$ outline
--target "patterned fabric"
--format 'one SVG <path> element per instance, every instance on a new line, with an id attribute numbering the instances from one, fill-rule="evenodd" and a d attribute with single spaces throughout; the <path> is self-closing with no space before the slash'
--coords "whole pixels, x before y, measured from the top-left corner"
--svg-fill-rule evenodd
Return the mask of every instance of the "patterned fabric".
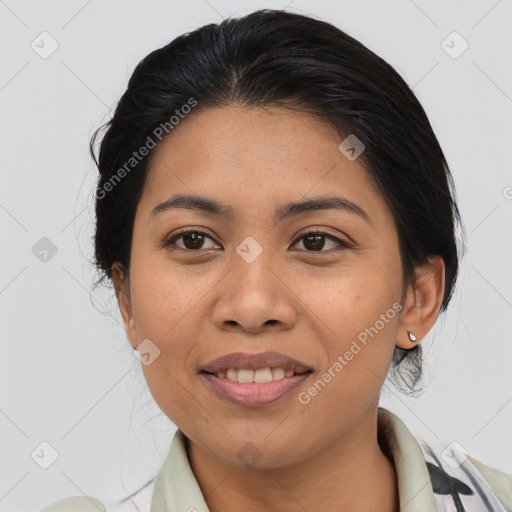
<path id="1" fill-rule="evenodd" d="M 442 452 L 442 458 L 435 454 L 432 445 L 428 445 L 425 441 L 420 439 L 419 444 L 424 456 L 429 473 L 438 511 L 455 512 L 504 512 L 511 509 L 506 509 L 500 501 L 490 486 L 479 472 L 458 443 L 453 443 Z"/>

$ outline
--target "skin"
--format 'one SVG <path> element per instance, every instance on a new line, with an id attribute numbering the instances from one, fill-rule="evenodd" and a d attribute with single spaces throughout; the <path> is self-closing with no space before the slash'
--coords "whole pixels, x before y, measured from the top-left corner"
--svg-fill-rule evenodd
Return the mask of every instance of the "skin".
<path id="1" fill-rule="evenodd" d="M 224 107 L 204 109 L 188 117 L 157 148 L 135 217 L 129 277 L 115 264 L 113 280 L 128 339 L 134 348 L 148 338 L 160 349 L 160 355 L 143 369 L 150 391 L 163 412 L 185 433 L 190 463 L 211 512 L 252 511 L 397 511 L 399 507 L 396 471 L 377 438 L 377 411 L 379 395 L 396 346 L 412 348 L 407 329 L 421 341 L 436 321 L 444 290 L 444 266 L 442 258 L 433 255 L 429 265 L 418 269 L 415 284 L 403 283 L 397 231 L 392 213 L 359 159 L 350 162 L 339 150 L 340 134 L 318 118 L 280 108 L 249 109 L 233 104 Z M 278 351 L 309 364 L 315 371 L 301 387 L 276 403 L 253 409 L 239 407 L 213 393 L 198 373 L 203 364 L 231 352 Z M 404 291 L 403 307 L 307 405 L 298 402 L 297 393 L 308 389 L 350 347 L 353 340 L 400 300 Z M 332 209 L 309 212 L 275 223 L 273 211 L 286 202 L 331 195 L 343 196 L 367 211 L 370 221 L 349 212 Z M 176 194 L 204 195 L 233 207 L 235 218 L 222 219 L 198 210 L 172 209 L 151 218 L 152 208 Z M 200 229 L 209 233 L 201 246 L 179 239 L 170 247 L 162 244 L 181 228 Z M 250 265 L 235 251 L 248 235 L 257 241 L 263 251 Z M 347 249 L 325 238 L 318 249 L 304 237 L 306 229 L 335 236 L 352 245 Z M 260 457 L 250 468 L 236 455 L 251 441 Z"/>

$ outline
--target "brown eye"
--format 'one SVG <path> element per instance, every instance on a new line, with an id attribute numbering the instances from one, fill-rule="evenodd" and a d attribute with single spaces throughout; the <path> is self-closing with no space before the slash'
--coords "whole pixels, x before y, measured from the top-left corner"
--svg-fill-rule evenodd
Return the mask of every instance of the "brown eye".
<path id="1" fill-rule="evenodd" d="M 165 242 L 164 246 L 167 247 L 174 245 L 183 250 L 196 251 L 214 248 L 219 246 L 215 245 L 214 247 L 204 247 L 205 240 L 208 239 L 215 242 L 208 234 L 202 231 L 198 230 L 189 230 L 187 231 L 183 231 L 172 237 L 172 238 Z M 183 246 L 176 244 L 176 241 L 180 240 L 181 238 Z"/>
<path id="2" fill-rule="evenodd" d="M 199 230 L 185 230 L 174 235 L 164 243 L 164 247 L 169 247 L 174 246 L 185 251 L 196 252 L 203 250 L 207 250 L 220 247 L 213 238 L 203 231 Z M 316 231 L 312 231 L 303 235 L 295 242 L 294 246 L 302 240 L 305 252 L 330 252 L 327 250 L 323 250 L 329 242 L 334 245 L 333 250 L 343 250 L 351 247 L 348 243 L 332 235 L 325 233 Z M 203 246 L 208 238 L 215 245 L 208 247 Z M 181 240 L 180 244 L 176 243 Z M 329 246 L 327 249 L 331 249 Z"/>
<path id="3" fill-rule="evenodd" d="M 304 247 L 306 251 L 311 252 L 329 252 L 327 251 L 322 251 L 326 244 L 326 240 L 333 242 L 337 246 L 342 249 L 349 248 L 349 244 L 338 238 L 332 235 L 325 233 L 312 231 L 301 236 L 301 238 L 297 241 L 302 241 Z"/>

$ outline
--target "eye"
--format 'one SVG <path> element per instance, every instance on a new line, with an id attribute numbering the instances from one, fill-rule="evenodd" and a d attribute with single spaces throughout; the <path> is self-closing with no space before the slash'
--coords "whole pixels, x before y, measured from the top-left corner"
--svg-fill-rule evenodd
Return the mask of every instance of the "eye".
<path id="1" fill-rule="evenodd" d="M 348 243 L 332 235 L 325 233 L 317 231 L 309 231 L 301 236 L 296 243 L 302 241 L 303 245 L 306 249 L 307 252 L 329 252 L 327 251 L 321 251 L 325 246 L 325 239 L 326 239 L 338 246 L 340 250 L 346 249 L 351 247 Z"/>
<path id="2" fill-rule="evenodd" d="M 168 240 L 163 243 L 164 247 L 168 247 L 176 244 L 180 249 L 191 251 L 196 251 L 214 248 L 219 246 L 215 245 L 212 247 L 203 247 L 205 239 L 209 239 L 214 242 L 213 238 L 209 236 L 206 232 L 200 230 L 194 229 L 196 230 L 185 230 L 181 231 L 173 236 Z M 176 243 L 179 239 L 183 239 L 184 246 L 177 245 Z"/>
<path id="3" fill-rule="evenodd" d="M 198 229 L 189 230 L 183 230 L 174 235 L 163 243 L 163 247 L 169 247 L 175 245 L 179 248 L 188 251 L 197 252 L 201 250 L 206 250 L 220 247 L 211 236 L 207 233 Z M 307 252 L 329 252 L 321 250 L 325 247 L 325 240 L 329 241 L 339 248 L 338 251 L 352 247 L 348 243 L 333 235 L 318 231 L 309 231 L 296 240 L 292 247 L 297 245 L 301 240 Z M 206 239 L 211 240 L 215 244 L 211 247 L 203 247 Z M 181 239 L 182 245 L 176 243 Z"/>

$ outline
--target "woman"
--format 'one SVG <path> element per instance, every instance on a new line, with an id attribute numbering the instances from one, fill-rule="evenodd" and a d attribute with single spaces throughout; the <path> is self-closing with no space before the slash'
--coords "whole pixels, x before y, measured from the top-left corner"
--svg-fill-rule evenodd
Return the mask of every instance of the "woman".
<path id="1" fill-rule="evenodd" d="M 140 356 L 146 381 L 157 404 L 178 428 L 159 475 L 143 491 L 146 503 L 134 496 L 110 507 L 91 497 L 70 498 L 43 509 L 47 512 L 70 510 L 148 510 L 152 512 L 261 510 L 274 511 L 497 511 L 512 510 L 512 477 L 466 454 L 457 443 L 435 447 L 415 438 L 396 415 L 378 406 L 381 388 L 390 369 L 396 381 L 413 389 L 421 375 L 421 342 L 450 301 L 459 269 L 455 230 L 460 219 L 448 166 L 422 106 L 393 68 L 353 38 L 328 23 L 288 12 L 265 10 L 203 27 L 150 54 L 137 66 L 104 134 L 97 161 L 100 175 L 96 197 L 96 263 L 105 278 L 113 281 L 128 340 Z"/>

